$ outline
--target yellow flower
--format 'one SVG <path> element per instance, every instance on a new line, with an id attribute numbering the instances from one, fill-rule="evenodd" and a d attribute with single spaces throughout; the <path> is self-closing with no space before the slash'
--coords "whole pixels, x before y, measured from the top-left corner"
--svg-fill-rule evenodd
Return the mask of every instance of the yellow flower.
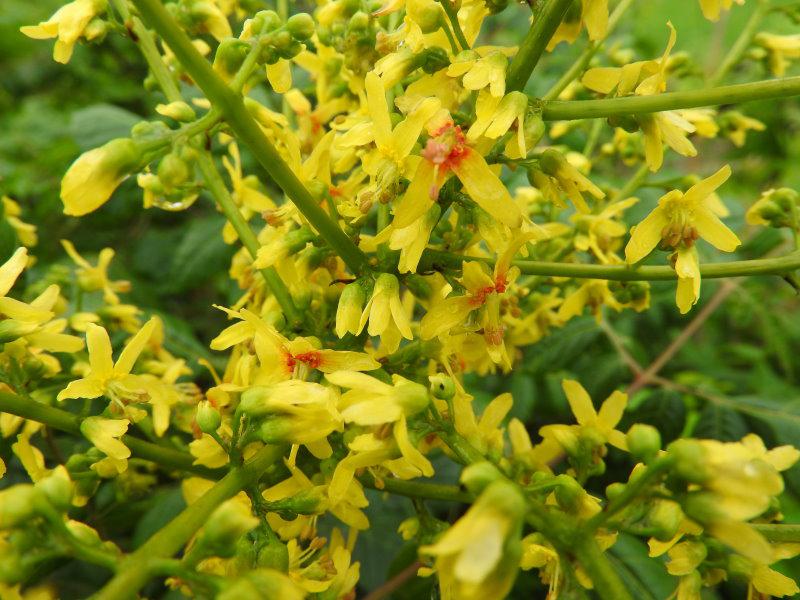
<path id="1" fill-rule="evenodd" d="M 515 485 L 500 479 L 490 484 L 465 514 L 433 544 L 420 547 L 420 554 L 436 557 L 436 569 L 443 598 L 451 598 L 461 600 L 482 600 L 490 598 L 505 598 L 514 582 L 520 562 L 522 548 L 520 539 L 522 520 L 525 513 L 525 501 Z"/>
<path id="2" fill-rule="evenodd" d="M 568 452 L 575 450 L 579 436 L 585 436 L 599 445 L 607 443 L 622 450 L 627 450 L 627 443 L 625 434 L 615 428 L 621 419 L 627 403 L 627 395 L 615 390 L 603 403 L 599 411 L 595 410 L 591 398 L 581 384 L 573 380 L 562 380 L 562 387 L 567 397 L 571 410 L 577 421 L 578 425 L 548 425 L 540 428 L 540 434 L 544 439 L 553 438 Z"/>
<path id="3" fill-rule="evenodd" d="M 101 417 L 88 417 L 81 422 L 80 428 L 81 432 L 94 446 L 107 455 L 108 461 L 119 474 L 127 470 L 127 458 L 131 456 L 131 451 L 120 439 L 126 432 L 130 422 L 126 419 L 109 419 Z"/>
<path id="4" fill-rule="evenodd" d="M 558 151 L 551 148 L 544 151 L 539 158 L 539 166 L 541 170 L 532 170 L 531 173 L 535 184 L 546 197 L 559 207 L 565 206 L 557 192 L 557 188 L 563 190 L 573 203 L 578 211 L 589 214 L 590 210 L 583 197 L 583 192 L 587 192 L 597 199 L 605 198 L 604 192 L 594 184 L 574 166 Z"/>
<path id="5" fill-rule="evenodd" d="M 377 277 L 372 295 L 363 310 L 358 329 L 359 334 L 369 322 L 367 329 L 370 336 L 380 336 L 386 353 L 393 353 L 399 346 L 401 336 L 406 339 L 413 339 L 409 317 L 400 297 L 399 283 L 396 277 L 390 274 L 382 273 Z"/>
<path id="6" fill-rule="evenodd" d="M 784 77 L 788 64 L 793 59 L 800 58 L 800 34 L 786 35 L 779 35 L 763 32 L 756 35 L 753 42 L 766 50 L 770 69 L 775 77 Z"/>
<path id="7" fill-rule="evenodd" d="M 36 231 L 36 226 L 22 221 L 19 217 L 22 213 L 22 210 L 18 203 L 8 196 L 2 196 L 2 203 L 4 218 L 14 229 L 20 242 L 23 246 L 30 247 L 35 246 L 39 240 Z"/>
<path id="8" fill-rule="evenodd" d="M 114 401 L 122 405 L 126 401 L 141 401 L 146 392 L 142 386 L 142 377 L 131 374 L 135 361 L 144 349 L 156 325 L 156 321 L 152 318 L 128 342 L 115 363 L 113 361 L 112 348 L 107 331 L 103 327 L 88 323 L 86 337 L 89 356 L 89 370 L 83 378 L 71 382 L 57 396 L 58 401 L 74 398 L 96 398 L 105 394 Z"/>
<path id="9" fill-rule="evenodd" d="M 616 299 L 610 290 L 608 281 L 588 279 L 569 295 L 565 297 L 558 310 L 557 316 L 560 321 L 565 322 L 574 317 L 582 315 L 587 306 L 599 324 L 602 320 L 602 307 L 607 306 L 619 313 L 623 307 Z"/>
<path id="10" fill-rule="evenodd" d="M 331 457 L 332 450 L 326 438 L 334 431 L 343 431 L 343 417 L 336 408 L 337 398 L 333 390 L 320 384 L 296 380 L 288 380 L 273 385 L 252 387 L 242 394 L 240 404 L 237 410 L 257 421 L 256 435 L 266 443 L 278 443 L 285 442 L 305 445 L 314 456 L 321 459 Z"/>
<path id="11" fill-rule="evenodd" d="M 714 21 L 718 20 L 722 11 L 730 9 L 734 1 L 740 5 L 744 5 L 744 0 L 700 0 L 700 3 L 703 14 L 707 19 Z"/>
<path id="12" fill-rule="evenodd" d="M 392 384 L 385 383 L 366 374 L 344 370 L 324 375 L 326 379 L 333 384 L 348 389 L 340 398 L 339 405 L 344 422 L 352 422 L 362 425 L 376 425 L 398 421 L 403 416 L 412 416 L 426 409 L 429 403 L 428 393 L 425 387 L 396 374 L 392 376 Z"/>
<path id="13" fill-rule="evenodd" d="M 447 69 L 447 75 L 451 77 L 463 77 L 462 82 L 463 87 L 468 90 L 481 90 L 488 87 L 490 94 L 495 97 L 500 98 L 505 95 L 505 79 L 508 60 L 502 51 L 489 47 L 485 47 L 477 50 L 465 50 L 456 55 Z"/>
<path id="14" fill-rule="evenodd" d="M 348 332 L 356 336 L 360 330 L 359 326 L 366 295 L 360 282 L 356 281 L 345 286 L 340 296 L 337 308 L 335 332 L 339 338 L 343 338 Z"/>
<path id="15" fill-rule="evenodd" d="M 81 216 L 92 212 L 104 204 L 123 180 L 137 169 L 141 160 L 141 149 L 134 140 L 127 138 L 114 139 L 103 146 L 86 152 L 77 158 L 68 169 L 61 182 L 61 198 L 64 204 L 64 213 L 73 216 Z"/>
<path id="16" fill-rule="evenodd" d="M 638 202 L 638 198 L 629 198 L 610 203 L 602 209 L 599 214 L 590 214 L 576 213 L 569 218 L 575 225 L 577 232 L 574 242 L 576 249 L 583 251 L 591 251 L 601 263 L 611 264 L 612 260 L 609 254 L 615 252 L 619 245 L 619 239 L 624 236 L 628 229 L 618 220 L 623 212 Z"/>
<path id="17" fill-rule="evenodd" d="M 519 227 L 522 221 L 522 214 L 506 188 L 478 151 L 467 145 L 466 137 L 461 128 L 448 119 L 443 124 L 432 131 L 423 151 L 423 156 L 407 190 L 395 208 L 393 225 L 397 228 L 404 228 L 423 215 L 438 198 L 440 188 L 453 172 L 460 180 L 467 194 L 482 208 L 496 219 L 512 228 Z"/>
<path id="18" fill-rule="evenodd" d="M 107 0 L 75 0 L 59 8 L 47 21 L 42 22 L 35 26 L 24 26 L 19 29 L 25 35 L 34 39 L 47 39 L 57 37 L 53 53 L 53 57 L 55 61 L 66 64 L 70 60 L 75 44 L 82 35 L 90 41 L 103 30 L 87 30 L 87 26 L 94 17 L 105 12 L 107 5 Z"/>
<path id="19" fill-rule="evenodd" d="M 765 131 L 766 125 L 756 119 L 748 117 L 737 111 L 727 111 L 721 116 L 720 121 L 723 135 L 730 139 L 736 147 L 743 147 L 745 143 L 747 131 Z"/>
<path id="20" fill-rule="evenodd" d="M 403 273 L 415 273 L 423 252 L 427 247 L 431 233 L 438 222 L 442 210 L 435 203 L 428 211 L 407 227 L 400 228 L 390 225 L 373 238 L 369 239 L 362 237 L 359 247 L 368 252 L 374 252 L 380 244 L 388 243 L 390 250 L 400 250 L 400 256 L 398 262 L 398 272 Z"/>
<path id="21" fill-rule="evenodd" d="M 741 243 L 738 237 L 720 221 L 708 206 L 708 197 L 730 177 L 731 169 L 726 165 L 713 175 L 697 183 L 684 193 L 677 190 L 670 191 L 660 199 L 657 207 L 635 228 L 625 249 L 626 261 L 632 265 L 644 258 L 658 245 L 662 243 L 676 250 L 674 267 L 679 277 L 677 303 L 682 313 L 687 312 L 699 297 L 700 283 L 700 272 L 694 242 L 701 237 L 718 249 L 727 252 L 732 252 Z"/>
<path id="22" fill-rule="evenodd" d="M 528 108 L 528 99 L 526 95 L 520 92 L 511 92 L 500 98 L 493 96 L 483 89 L 478 95 L 476 103 L 476 119 L 467 132 L 467 140 L 473 144 L 482 136 L 494 140 L 504 135 L 512 126 L 516 120 L 517 133 L 514 139 L 516 145 L 511 147 L 516 151 L 509 154 L 509 158 L 523 158 L 527 155 L 529 143 L 535 143 L 535 140 L 530 142 L 526 139 L 524 123 Z"/>
<path id="23" fill-rule="evenodd" d="M 97 265 L 93 266 L 77 252 L 71 241 L 61 239 L 61 244 L 69 256 L 78 267 L 76 272 L 80 286 L 85 291 L 90 292 L 103 290 L 103 298 L 106 303 L 117 305 L 120 301 L 117 292 L 125 293 L 131 290 L 131 283 L 123 280 L 117 281 L 111 281 L 108 277 L 108 268 L 115 254 L 114 250 L 106 247 L 99 252 Z"/>
<path id="24" fill-rule="evenodd" d="M 254 344 L 259 361 L 266 377 L 273 377 L 278 380 L 293 377 L 304 379 L 310 370 L 315 369 L 327 373 L 343 370 L 367 371 L 379 368 L 380 364 L 367 354 L 361 352 L 320 349 L 315 338 L 298 337 L 292 340 L 287 339 L 265 321 L 245 308 L 237 312 L 227 311 L 231 315 L 243 320 L 225 329 L 211 342 L 210 347 L 215 350 L 223 350 L 235 344 L 254 339 Z"/>

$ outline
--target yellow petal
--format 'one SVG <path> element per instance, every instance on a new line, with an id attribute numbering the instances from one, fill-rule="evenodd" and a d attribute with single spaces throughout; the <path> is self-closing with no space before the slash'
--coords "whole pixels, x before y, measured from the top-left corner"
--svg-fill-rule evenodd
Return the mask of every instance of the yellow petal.
<path id="1" fill-rule="evenodd" d="M 642 221 L 633 229 L 630 239 L 625 248 L 625 255 L 627 264 L 634 264 L 648 256 L 653 249 L 661 242 L 663 229 L 667 226 L 668 220 L 663 209 L 657 207 Z"/>
<path id="2" fill-rule="evenodd" d="M 420 327 L 420 335 L 422 339 L 427 340 L 442 334 L 459 325 L 465 320 L 472 310 L 478 307 L 473 304 L 471 297 L 464 296 L 454 296 L 442 300 L 434 304 L 421 320 Z"/>
<path id="3" fill-rule="evenodd" d="M 730 252 L 734 251 L 741 243 L 737 235 L 732 231 L 715 215 L 707 207 L 698 207 L 695 211 L 692 218 L 692 222 L 700 236 L 721 251 Z"/>
<path id="4" fill-rule="evenodd" d="M 433 188 L 435 183 L 435 167 L 429 160 L 421 160 L 419 165 L 405 193 L 398 203 L 394 210 L 394 218 L 392 225 L 396 228 L 401 229 L 409 226 L 416 220 L 425 214 L 434 202 Z"/>
<path id="5" fill-rule="evenodd" d="M 86 337 L 91 373 L 94 378 L 106 378 L 111 376 L 113 372 L 113 360 L 111 343 L 107 332 L 104 327 L 89 323 L 86 329 Z"/>
<path id="6" fill-rule="evenodd" d="M 519 227 L 522 221 L 522 214 L 519 208 L 514 202 L 505 186 L 493 172 L 480 154 L 472 148 L 466 148 L 465 152 L 457 163 L 453 165 L 452 169 L 464 185 L 466 193 L 482 208 L 499 221 L 513 228 Z"/>
<path id="7" fill-rule="evenodd" d="M 267 78 L 274 91 L 281 94 L 286 92 L 292 87 L 292 75 L 290 62 L 284 59 L 280 59 L 275 64 L 267 64 L 266 69 Z"/>
<path id="8" fill-rule="evenodd" d="M 156 318 L 151 318 L 136 334 L 133 338 L 130 339 L 121 353 L 114 367 L 114 373 L 117 375 L 122 375 L 130 373 L 135 362 L 149 341 L 157 324 Z"/>
<path id="9" fill-rule="evenodd" d="M 616 426 L 621 419 L 627 404 L 627 394 L 619 391 L 614 391 L 602 405 L 598 414 L 598 422 L 605 427 L 612 428 Z"/>
<path id="10" fill-rule="evenodd" d="M 24 269 L 27 264 L 28 257 L 26 248 L 20 247 L 14 253 L 0 268 L 0 296 L 5 296 L 13 286 L 17 279 Z"/>
<path id="11" fill-rule="evenodd" d="M 562 387 L 567 397 L 571 409 L 579 424 L 588 424 L 594 422 L 597 417 L 591 398 L 584 388 L 576 380 L 562 380 Z"/>
<path id="12" fill-rule="evenodd" d="M 374 71 L 369 71 L 365 78 L 365 88 L 369 113 L 372 120 L 374 138 L 378 148 L 384 150 L 390 148 L 392 143 L 392 133 L 390 117 L 388 107 L 386 100 L 384 87 L 379 78 Z"/>

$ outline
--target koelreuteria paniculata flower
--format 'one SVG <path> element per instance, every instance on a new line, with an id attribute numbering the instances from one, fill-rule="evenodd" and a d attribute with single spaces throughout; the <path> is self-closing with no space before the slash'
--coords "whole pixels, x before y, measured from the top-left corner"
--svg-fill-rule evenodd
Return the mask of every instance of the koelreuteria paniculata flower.
<path id="1" fill-rule="evenodd" d="M 351 600 L 361 593 L 356 543 L 368 533 L 384 498 L 368 488 L 414 498 L 398 531 L 413 552 L 397 577 L 434 576 L 441 599 L 479 600 L 536 594 L 518 571 L 535 570 L 551 599 L 595 594 L 606 600 L 634 597 L 605 554 L 636 535 L 679 599 L 695 599 L 725 579 L 743 581 L 749 598 L 800 594 L 797 583 L 772 565 L 800 554 L 800 538 L 780 526 L 784 474 L 800 457 L 791 444 L 771 448 L 755 433 L 724 440 L 684 436 L 666 445 L 652 423 L 629 423 L 625 410 L 642 402 L 598 373 L 588 390 L 606 390 L 598 399 L 559 366 L 546 393 L 564 418 L 535 414 L 539 431 L 521 419 L 526 362 L 546 348 L 549 334 L 584 316 L 594 328 L 611 312 L 648 310 L 651 280 L 674 280 L 676 307 L 684 314 L 700 301 L 701 280 L 712 275 L 783 274 L 796 288 L 796 255 L 715 265 L 710 249 L 733 254 L 747 237 L 734 234 L 742 195 L 721 155 L 766 128 L 742 107 L 707 108 L 702 89 L 686 96 L 698 68 L 680 48 L 678 29 L 669 21 L 652 30 L 654 54 L 639 57 L 612 34 L 635 10 L 630 0 L 548 0 L 515 7 L 501 0 L 319 0 L 311 15 L 231 0 L 75 0 L 21 33 L 35 39 L 56 38 L 53 59 L 67 64 L 81 42 L 94 43 L 121 31 L 144 53 L 156 112 L 128 133 L 77 156 L 60 183 L 64 214 L 77 217 L 105 209 L 119 190 L 141 188 L 143 208 L 192 214 L 207 195 L 227 219 L 216 235 L 232 246 L 228 293 L 211 314 L 226 321 L 203 356 L 183 343 L 171 318 L 126 300 L 134 285 L 117 277 L 115 249 L 103 248 L 95 258 L 68 240 L 60 241 L 68 259 L 53 272 L 39 273 L 29 249 L 42 241 L 20 203 L 4 195 L 2 218 L 19 241 L 0 267 L 0 432 L 3 438 L 0 478 L 13 469 L 15 485 L 0 484 L 0 597 L 55 598 L 56 590 L 33 587 L 65 556 L 117 572 L 97 598 L 135 597 L 151 576 L 163 575 L 174 592 L 190 597 Z M 93 512 L 126 508 L 165 481 L 180 489 L 185 510 L 137 550 L 125 553 L 113 541 L 115 532 L 90 528 Z M 755 57 L 781 77 L 800 55 L 799 34 L 762 32 L 753 20 L 713 80 Z M 800 231 L 798 193 L 774 186 L 748 204 L 745 219 L 751 225 Z M 578 41 L 586 31 L 587 48 L 567 71 L 556 72 L 548 54 L 531 82 L 526 83 L 541 54 Z M 533 28 L 520 45 L 498 43 L 496 15 L 505 11 Z M 742 0 L 702 0 L 673 7 L 715 21 Z M 689 389 L 635 367 L 642 384 Z M 427 500 L 452 501 L 467 506 L 443 512 Z M 747 86 L 730 91 L 732 104 L 749 99 Z M 688 401 L 695 417 L 700 399 L 726 403 L 709 393 Z M 661 250 L 663 265 L 639 265 Z M 378 592 L 385 595 L 403 582 L 397 578 Z M 718 90 L 708 104 L 728 102 Z M 762 0 L 754 19 L 772 7 Z"/>

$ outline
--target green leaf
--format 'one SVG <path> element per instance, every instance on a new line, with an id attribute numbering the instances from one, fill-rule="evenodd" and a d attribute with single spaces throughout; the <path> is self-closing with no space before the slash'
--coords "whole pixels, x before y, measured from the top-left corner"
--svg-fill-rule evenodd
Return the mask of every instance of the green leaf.
<path id="1" fill-rule="evenodd" d="M 648 547 L 640 540 L 627 534 L 621 533 L 616 542 L 610 549 L 607 555 L 633 597 L 639 600 L 662 600 L 671 596 L 677 585 L 677 580 L 668 575 L 662 561 L 648 557 Z"/>
<path id="2" fill-rule="evenodd" d="M 82 151 L 88 150 L 100 146 L 113 139 L 123 137 L 129 137 L 131 128 L 143 118 L 131 112 L 113 105 L 101 103 L 89 106 L 73 113 L 69 126 L 70 133 Z"/>
<path id="3" fill-rule="evenodd" d="M 748 433 L 748 428 L 745 419 L 735 411 L 725 406 L 709 402 L 703 409 L 693 432 L 693 437 L 715 439 L 723 441 L 737 441 Z"/>
<path id="4" fill-rule="evenodd" d="M 196 287 L 214 276 L 227 271 L 228 263 L 234 251 L 233 247 L 229 246 L 222 240 L 221 233 L 225 220 L 221 215 L 211 215 L 189 221 L 177 248 L 175 248 L 167 282 L 167 291 L 173 293 Z"/>

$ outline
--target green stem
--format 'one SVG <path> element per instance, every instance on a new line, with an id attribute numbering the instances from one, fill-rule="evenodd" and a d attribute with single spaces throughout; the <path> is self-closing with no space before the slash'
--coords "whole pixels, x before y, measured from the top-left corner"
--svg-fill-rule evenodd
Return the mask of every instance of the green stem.
<path id="1" fill-rule="evenodd" d="M 193 45 L 190 39 L 180 28 L 159 0 L 133 0 L 146 22 L 157 31 L 192 78 L 203 91 L 214 106 L 220 110 L 230 127 L 252 152 L 256 158 L 276 183 L 289 197 L 301 213 L 342 259 L 351 270 L 357 274 L 368 270 L 367 258 L 359 249 L 328 216 L 285 162 L 246 109 L 242 97 L 230 89 Z"/>
<path id="2" fill-rule="evenodd" d="M 393 478 L 385 478 L 378 481 L 368 472 L 358 478 L 365 487 L 376 490 L 413 498 L 448 501 L 464 503 L 470 503 L 475 500 L 473 495 L 455 486 L 402 480 Z"/>
<path id="3" fill-rule="evenodd" d="M 616 192 L 610 202 L 613 202 L 627 199 L 629 197 L 637 191 L 642 185 L 649 172 L 649 166 L 645 163 L 640 166 L 639 168 L 621 188 Z"/>
<path id="4" fill-rule="evenodd" d="M 258 240 L 228 191 L 209 153 L 200 151 L 198 155 L 198 165 L 211 194 L 229 222 L 230 222 L 252 259 L 256 259 L 259 246 Z M 292 328 L 302 323 L 302 315 L 295 305 L 287 288 L 274 266 L 259 270 L 267 285 L 283 311 Z"/>
<path id="5" fill-rule="evenodd" d="M 607 557 L 602 552 L 593 536 L 587 535 L 575 540 L 570 550 L 578 560 L 592 581 L 596 593 L 603 600 L 632 600 L 632 597 Z"/>
<path id="6" fill-rule="evenodd" d="M 454 6 L 451 2 L 451 0 L 440 0 L 440 3 L 451 25 L 454 34 L 462 50 L 470 49 L 470 46 L 458 21 L 457 11 L 456 11 Z"/>
<path id="7" fill-rule="evenodd" d="M 708 80 L 708 86 L 715 86 L 724 80 L 731 70 L 741 59 L 754 37 L 758 28 L 766 14 L 769 12 L 770 4 L 770 0 L 758 0 L 757 4 L 750 17 L 734 44 L 722 60 L 717 68 Z"/>
<path id="8" fill-rule="evenodd" d="M 543 120 L 571 120 L 651 113 L 671 110 L 747 102 L 761 100 L 782 98 L 800 95 L 800 76 L 795 76 L 733 85 L 644 96 L 630 96 L 592 100 L 568 101 L 549 101 L 543 102 L 542 116 Z"/>
<path id="9" fill-rule="evenodd" d="M 537 16 L 522 43 L 517 54 L 512 61 L 508 69 L 506 81 L 506 91 L 523 91 L 532 73 L 553 35 L 562 21 L 567 10 L 572 4 L 573 0 L 548 0 Z"/>
<path id="10" fill-rule="evenodd" d="M 66 411 L 28 400 L 7 392 L 0 392 L 0 411 L 18 416 L 44 424 L 54 429 L 80 436 L 80 417 Z M 211 469 L 193 464 L 193 457 L 187 453 L 163 447 L 130 435 L 124 435 L 121 439 L 136 457 L 151 461 L 166 468 L 185 470 L 204 477 L 215 478 L 219 476 L 220 471 Z"/>
<path id="11" fill-rule="evenodd" d="M 131 17 L 127 4 L 127 0 L 112 0 L 113 6 L 125 23 L 132 35 L 152 73 L 168 102 L 182 101 L 182 97 L 178 87 L 162 58 L 158 50 L 153 36 L 138 17 Z"/>
<path id="12" fill-rule="evenodd" d="M 639 266 L 583 264 L 519 260 L 512 262 L 523 274 L 553 277 L 564 277 L 611 280 L 616 281 L 669 281 L 678 278 L 675 272 L 670 266 Z M 800 252 L 794 252 L 781 257 L 707 264 L 700 266 L 701 277 L 710 279 L 762 275 L 782 275 L 800 269 Z M 434 265 L 460 269 L 465 258 L 464 256 L 443 251 L 425 250 L 420 268 L 425 270 Z M 470 257 L 466 260 L 478 260 L 493 266 L 493 260 L 474 257 Z"/>
<path id="13" fill-rule="evenodd" d="M 283 453 L 283 447 L 265 446 L 249 461 L 241 467 L 234 468 L 202 496 L 151 537 L 122 563 L 117 575 L 95 596 L 95 600 L 123 600 L 136 598 L 138 592 L 147 582 L 152 575 L 151 562 L 170 557 L 177 553 L 186 543 L 206 522 L 219 505 L 259 479 L 265 469 L 279 460 Z"/>
<path id="14" fill-rule="evenodd" d="M 569 84 L 580 76 L 588 66 L 591 60 L 602 46 L 616 27 L 624 13 L 630 6 L 634 0 L 622 0 L 609 17 L 606 35 L 602 40 L 590 41 L 579 57 L 573 64 L 551 88 L 546 92 L 542 98 L 544 100 L 555 100 L 564 90 Z"/>
<path id="15" fill-rule="evenodd" d="M 632 480 L 627 483 L 621 493 L 610 501 L 604 510 L 596 514 L 585 523 L 586 532 L 591 534 L 632 502 L 643 498 L 644 492 L 656 479 L 660 477 L 672 466 L 673 458 L 668 454 L 656 459 Z"/>

